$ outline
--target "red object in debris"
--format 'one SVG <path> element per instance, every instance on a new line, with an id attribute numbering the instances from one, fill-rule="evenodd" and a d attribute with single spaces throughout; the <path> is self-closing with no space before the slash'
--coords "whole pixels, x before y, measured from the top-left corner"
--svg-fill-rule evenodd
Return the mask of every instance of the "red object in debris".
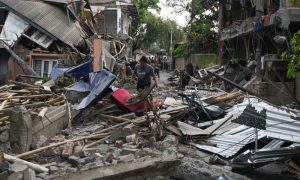
<path id="1" fill-rule="evenodd" d="M 126 105 L 127 101 L 132 98 L 132 95 L 125 89 L 121 88 L 116 91 L 112 93 L 112 97 L 117 103 L 120 107 L 130 112 L 145 112 L 144 102 L 141 102 L 129 105 Z"/>
<path id="2" fill-rule="evenodd" d="M 158 108 L 162 106 L 162 101 L 159 99 L 154 99 L 153 102 L 153 108 L 157 110 L 158 109 L 160 109 Z"/>
<path id="3" fill-rule="evenodd" d="M 62 157 L 67 158 L 71 155 L 72 155 L 74 146 L 74 143 L 73 142 L 69 142 L 71 143 L 67 143 L 63 148 L 62 155 Z"/>

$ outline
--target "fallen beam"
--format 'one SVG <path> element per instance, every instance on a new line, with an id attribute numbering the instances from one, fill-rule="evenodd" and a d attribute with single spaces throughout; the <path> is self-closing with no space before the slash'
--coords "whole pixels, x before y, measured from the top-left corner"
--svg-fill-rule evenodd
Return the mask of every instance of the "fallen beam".
<path id="1" fill-rule="evenodd" d="M 35 95 L 21 96 L 15 96 L 4 98 L 0 98 L 0 101 L 4 100 L 13 99 L 36 99 L 50 97 L 54 95 L 50 94 L 41 94 L 39 95 Z"/>
<path id="2" fill-rule="evenodd" d="M 69 142 L 72 142 L 79 141 L 92 138 L 97 137 L 99 137 L 99 134 L 95 134 L 97 135 L 91 135 L 82 137 L 69 140 L 68 140 L 61 142 L 56 143 L 43 147 L 30 151 L 20 154 L 16 156 L 18 158 L 22 158 L 38 153 L 53 147 L 55 147 L 65 144 Z"/>

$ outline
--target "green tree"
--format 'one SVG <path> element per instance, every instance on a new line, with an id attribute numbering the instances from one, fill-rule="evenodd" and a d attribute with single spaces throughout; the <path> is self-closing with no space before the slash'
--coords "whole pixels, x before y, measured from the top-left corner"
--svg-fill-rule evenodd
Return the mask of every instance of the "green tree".
<path id="1" fill-rule="evenodd" d="M 218 17 L 218 2 L 216 1 L 196 0 L 192 0 L 187 9 L 190 13 L 190 20 L 187 27 L 188 35 L 188 39 L 190 43 L 189 48 L 191 53 L 197 52 L 206 53 L 217 53 L 218 41 L 217 27 L 218 21 L 217 23 Z"/>
<path id="2" fill-rule="evenodd" d="M 155 8 L 153 9 L 159 10 L 157 3 L 159 1 L 151 0 L 153 1 L 139 0 L 135 0 L 134 3 L 137 7 L 139 12 L 139 17 L 134 23 L 134 48 L 141 48 L 152 51 L 154 45 L 158 46 L 161 49 L 165 49 L 169 52 L 171 48 L 170 47 L 171 32 L 173 36 L 173 42 L 175 43 L 179 42 L 183 40 L 185 36 L 182 28 L 178 27 L 175 21 L 164 20 L 160 17 L 156 16 L 149 11 L 148 12 L 148 7 Z M 147 6 L 147 3 L 150 3 L 150 6 Z"/>

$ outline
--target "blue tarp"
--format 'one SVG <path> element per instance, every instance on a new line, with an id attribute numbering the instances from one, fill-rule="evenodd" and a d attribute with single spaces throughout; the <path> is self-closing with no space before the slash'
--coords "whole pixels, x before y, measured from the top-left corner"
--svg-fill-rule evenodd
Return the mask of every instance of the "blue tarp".
<path id="1" fill-rule="evenodd" d="M 66 71 L 64 75 L 69 77 L 73 77 L 77 79 L 78 80 L 82 77 L 86 76 L 87 75 L 92 72 L 92 60 L 91 56 L 88 56 L 84 59 L 88 61 L 87 62 L 80 64 L 77 66 L 71 68 Z"/>
<path id="2" fill-rule="evenodd" d="M 69 88 L 64 88 L 69 91 L 84 92 L 90 92 L 91 90 L 90 84 L 81 80 L 80 81 L 76 83 L 71 87 Z"/>
<path id="3" fill-rule="evenodd" d="M 90 88 L 90 92 L 88 96 L 83 99 L 76 109 L 79 110 L 83 109 L 87 107 L 94 102 L 101 99 L 106 91 L 115 80 L 116 78 L 116 76 L 108 71 L 104 70 L 101 71 L 97 73 L 90 73 L 89 76 Z M 78 86 L 81 87 L 83 86 Z"/>
<path id="4" fill-rule="evenodd" d="M 60 76 L 64 75 L 65 71 L 66 71 L 70 68 L 53 68 L 51 72 L 51 75 L 50 76 L 52 80 L 55 80 Z"/>

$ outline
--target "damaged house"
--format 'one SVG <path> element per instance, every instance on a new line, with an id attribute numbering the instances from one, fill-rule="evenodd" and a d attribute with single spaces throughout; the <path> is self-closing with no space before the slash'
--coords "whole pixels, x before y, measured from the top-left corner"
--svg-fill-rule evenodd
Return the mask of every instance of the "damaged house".
<path id="1" fill-rule="evenodd" d="M 1 82 L 3 83 L 9 79 L 15 79 L 18 74 L 24 74 L 42 76 L 48 76 L 51 72 L 54 66 L 62 61 L 72 64 L 76 64 L 77 60 L 80 60 L 83 53 L 86 53 L 86 49 L 87 40 L 93 33 L 93 29 L 88 24 L 89 18 L 80 18 L 86 14 L 84 11 L 87 4 L 85 1 L 35 1 L 18 1 L 0 0 L 1 7 L 1 12 L 3 23 L 2 31 L 0 36 L 2 45 L 1 50 L 1 68 L 5 69 L 1 73 Z M 20 65 L 21 60 L 26 64 Z"/>
<path id="2" fill-rule="evenodd" d="M 229 64 L 225 70 L 224 76 L 238 84 L 247 88 L 258 95 L 267 99 L 276 104 L 285 104 L 291 102 L 296 91 L 294 82 L 286 77 L 287 71 L 287 66 L 288 62 L 281 60 L 281 54 L 285 51 L 290 51 L 290 47 L 289 43 L 293 34 L 299 31 L 300 15 L 300 9 L 298 5 L 292 1 L 286 0 L 264 0 L 260 1 L 240 0 L 225 0 L 220 2 L 220 15 L 219 19 L 220 35 L 220 47 L 219 51 L 221 55 L 219 59 L 220 64 Z M 225 83 L 223 88 L 228 90 L 233 87 Z"/>
<path id="3" fill-rule="evenodd" d="M 92 0 L 90 1 L 92 10 L 95 15 L 94 17 L 97 23 L 96 28 L 97 34 L 107 36 L 119 37 L 126 36 L 131 36 L 132 32 L 131 33 L 132 27 L 132 22 L 134 19 L 138 14 L 136 7 L 132 4 L 130 0 L 119 0 L 121 1 L 113 0 Z"/>

